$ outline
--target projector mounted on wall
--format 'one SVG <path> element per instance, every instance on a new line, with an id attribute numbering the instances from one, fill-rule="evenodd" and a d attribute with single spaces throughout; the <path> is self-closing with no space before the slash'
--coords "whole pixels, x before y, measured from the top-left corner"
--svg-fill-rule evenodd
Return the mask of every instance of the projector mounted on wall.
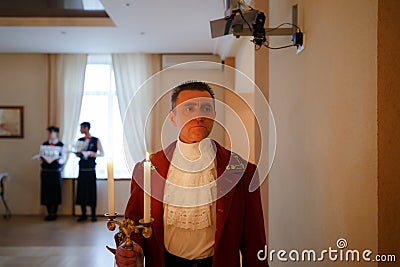
<path id="1" fill-rule="evenodd" d="M 227 16 L 223 18 L 211 21 L 210 22 L 212 38 L 220 37 L 226 35 L 232 34 L 238 38 L 241 36 L 253 36 L 253 42 L 257 48 L 264 46 L 271 49 L 280 49 L 295 46 L 298 52 L 302 51 L 304 49 L 303 42 L 303 34 L 301 30 L 297 25 L 297 16 L 298 10 L 297 5 L 292 6 L 292 23 L 284 23 L 274 28 L 264 28 L 266 17 L 264 13 L 249 6 L 243 0 L 239 0 L 236 8 L 231 9 L 231 13 Z M 292 42 L 293 44 L 281 47 L 270 47 L 266 36 L 291 36 Z M 290 25 L 290 28 L 281 28 L 285 25 Z"/>

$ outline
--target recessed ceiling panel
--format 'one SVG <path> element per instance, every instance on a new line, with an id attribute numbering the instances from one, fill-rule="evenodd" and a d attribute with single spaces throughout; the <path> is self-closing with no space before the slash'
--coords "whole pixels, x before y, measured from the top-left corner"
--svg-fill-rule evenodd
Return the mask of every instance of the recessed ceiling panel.
<path id="1" fill-rule="evenodd" d="M 0 3 L 0 26 L 114 26 L 113 23 L 99 0 L 2 0 Z"/>

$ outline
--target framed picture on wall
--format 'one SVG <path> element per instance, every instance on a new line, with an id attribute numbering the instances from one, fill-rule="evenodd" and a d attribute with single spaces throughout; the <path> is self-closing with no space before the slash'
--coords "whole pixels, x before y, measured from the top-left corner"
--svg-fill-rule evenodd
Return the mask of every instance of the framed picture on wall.
<path id="1" fill-rule="evenodd" d="M 0 106 L 0 138 L 23 138 L 23 106 Z"/>

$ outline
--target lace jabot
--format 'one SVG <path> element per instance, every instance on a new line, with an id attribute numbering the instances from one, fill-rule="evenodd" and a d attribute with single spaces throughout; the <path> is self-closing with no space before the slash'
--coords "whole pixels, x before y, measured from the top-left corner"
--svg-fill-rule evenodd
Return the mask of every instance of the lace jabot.
<path id="1" fill-rule="evenodd" d="M 216 153 L 213 143 L 210 139 L 203 139 L 200 143 L 188 144 L 178 141 L 167 176 L 164 194 L 164 209 L 166 224 L 181 228 L 194 230 L 201 229 L 211 226 L 211 206 L 216 196 L 216 182 L 215 184 L 216 171 L 214 162 Z"/>

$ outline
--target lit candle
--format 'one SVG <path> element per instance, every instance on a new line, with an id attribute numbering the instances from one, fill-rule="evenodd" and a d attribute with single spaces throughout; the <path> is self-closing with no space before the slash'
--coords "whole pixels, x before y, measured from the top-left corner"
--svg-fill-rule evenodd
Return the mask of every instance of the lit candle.
<path id="1" fill-rule="evenodd" d="M 151 172 L 150 174 L 151 168 L 151 163 L 149 158 L 149 154 L 150 153 L 146 152 L 146 160 L 144 163 L 144 222 L 150 222 L 150 196 L 151 192 L 150 178 Z"/>
<path id="2" fill-rule="evenodd" d="M 112 160 L 108 160 L 107 163 L 108 182 L 108 201 L 109 215 L 113 215 L 115 214 L 114 203 L 114 181 L 113 164 Z"/>

